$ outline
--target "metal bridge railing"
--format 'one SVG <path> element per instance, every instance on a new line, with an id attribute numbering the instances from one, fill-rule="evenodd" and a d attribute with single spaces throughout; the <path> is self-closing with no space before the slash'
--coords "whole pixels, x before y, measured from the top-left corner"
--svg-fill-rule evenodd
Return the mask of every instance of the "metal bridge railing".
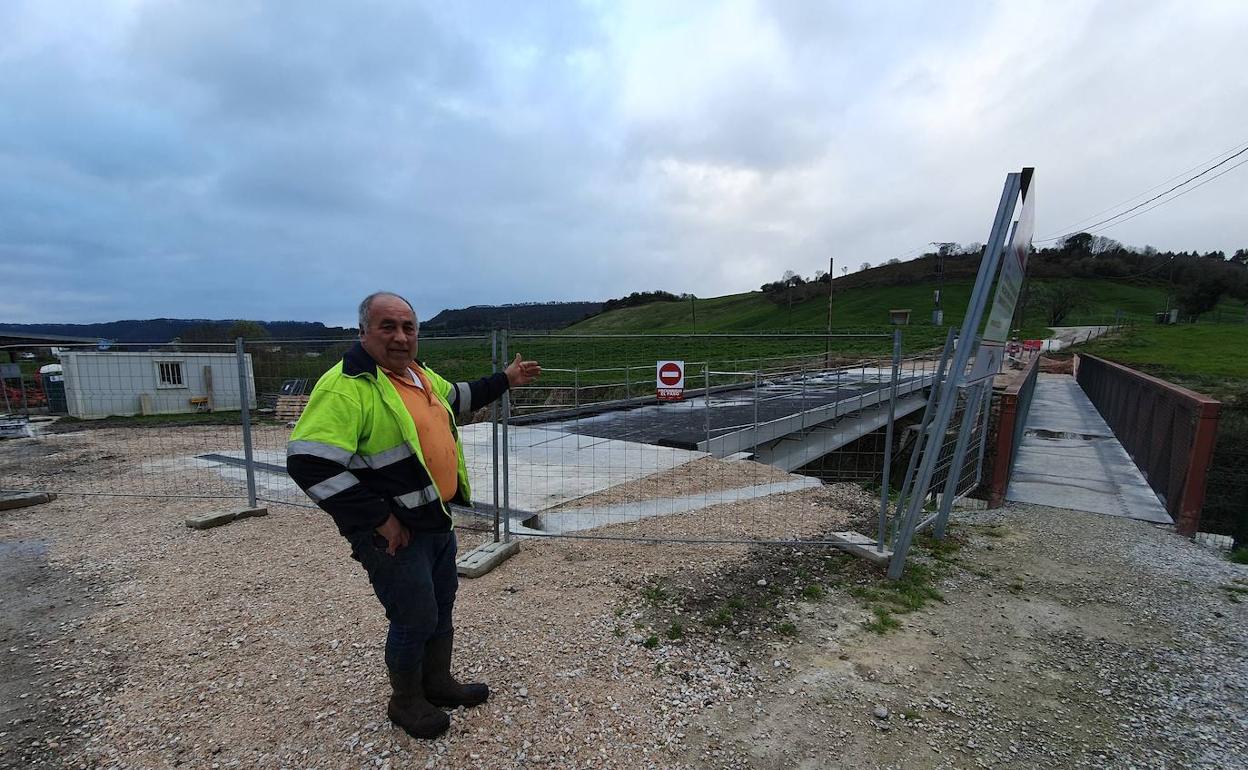
<path id="1" fill-rule="evenodd" d="M 1199 529 L 1207 476 L 1213 453 L 1220 407 L 1220 402 L 1163 380 L 1095 356 L 1081 354 L 1076 361 L 1076 379 L 1120 442 L 1130 455 L 1174 520 L 1179 534 L 1192 535 Z"/>
<path id="2" fill-rule="evenodd" d="M 1019 447 L 1022 441 L 1038 376 L 1041 356 L 1035 355 L 1027 364 L 1020 377 L 1006 387 L 1000 398 L 989 498 L 990 507 L 998 507 L 1003 503 Z"/>

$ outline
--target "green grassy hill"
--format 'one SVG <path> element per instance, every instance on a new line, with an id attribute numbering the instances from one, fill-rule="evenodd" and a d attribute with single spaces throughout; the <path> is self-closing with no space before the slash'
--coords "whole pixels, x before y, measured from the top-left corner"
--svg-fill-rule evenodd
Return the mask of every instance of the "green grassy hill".
<path id="1" fill-rule="evenodd" d="M 1150 373 L 1220 399 L 1248 402 L 1248 354 L 1248 323 L 1184 324 L 1172 326 L 1145 325 L 1133 328 L 1126 332 L 1079 346 L 1077 350 L 1091 353 Z"/>
<path id="2" fill-rule="evenodd" d="M 690 302 L 662 302 L 610 311 L 571 326 L 565 331 L 584 333 L 758 332 L 771 331 L 823 331 L 827 323 L 827 295 L 789 304 L 771 300 L 760 291 L 698 300 L 693 307 Z M 888 327 L 888 310 L 908 307 L 912 312 L 908 336 L 939 337 L 941 333 L 931 326 L 933 285 L 924 284 L 890 286 L 864 286 L 835 291 L 831 321 L 834 331 L 880 330 Z M 1080 280 L 1088 296 L 1086 304 L 1065 323 L 1104 323 L 1119 311 L 1136 320 L 1151 320 L 1152 314 L 1166 305 L 1165 285 L 1123 283 L 1104 279 Z M 970 281 L 947 282 L 944 292 L 945 324 L 961 323 L 973 287 Z M 1039 306 L 1029 307 L 1023 328 L 1024 336 L 1045 336 L 1045 319 Z M 1035 281 L 1032 285 L 1043 285 L 1046 281 Z"/>

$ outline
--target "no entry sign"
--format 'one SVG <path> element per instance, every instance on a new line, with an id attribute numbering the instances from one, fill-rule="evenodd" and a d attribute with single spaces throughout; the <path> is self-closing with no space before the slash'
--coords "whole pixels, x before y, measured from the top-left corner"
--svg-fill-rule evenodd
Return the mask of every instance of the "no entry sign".
<path id="1" fill-rule="evenodd" d="M 684 379 L 684 366 L 683 361 L 672 361 L 658 361 L 656 365 L 656 396 L 659 401 L 677 401 L 683 399 Z"/>

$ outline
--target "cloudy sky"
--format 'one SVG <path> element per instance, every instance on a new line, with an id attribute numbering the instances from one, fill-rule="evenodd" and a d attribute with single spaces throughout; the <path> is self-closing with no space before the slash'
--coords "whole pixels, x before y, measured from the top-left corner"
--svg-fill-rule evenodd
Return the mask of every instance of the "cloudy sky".
<path id="1" fill-rule="evenodd" d="M 406 293 L 424 318 L 445 307 L 524 301 L 602 299 L 657 287 L 709 296 L 752 289 L 791 268 L 809 276 L 835 255 L 839 267 L 909 255 L 931 240 L 984 241 L 1006 171 L 1037 167 L 1037 237 L 1055 233 L 1248 140 L 1248 3 L 1238 0 L 1019 2 L 756 2 L 416 3 L 409 0 L 335 1 L 4 0 L 0 10 L 0 322 L 86 322 L 162 316 L 315 320 L 350 325 L 355 301 L 381 287 Z M 1248 247 L 1247 167 L 1103 234 L 1130 244 L 1202 250 Z"/>

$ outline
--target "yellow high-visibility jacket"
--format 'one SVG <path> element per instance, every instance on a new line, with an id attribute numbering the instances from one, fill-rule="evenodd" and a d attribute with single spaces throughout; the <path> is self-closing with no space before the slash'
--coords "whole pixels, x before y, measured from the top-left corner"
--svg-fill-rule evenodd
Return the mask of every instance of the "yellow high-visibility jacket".
<path id="1" fill-rule="evenodd" d="M 392 513 L 412 531 L 449 531 L 452 519 L 428 470 L 413 421 L 394 386 L 358 341 L 333 368 L 320 377 L 287 444 L 287 472 L 312 500 L 331 515 L 343 536 L 381 526 Z M 475 381 L 452 383 L 421 365 L 435 397 L 445 407 L 456 444 L 459 488 L 451 502 L 470 506 L 470 487 L 456 416 L 463 417 L 499 398 L 509 388 L 506 374 L 499 372 Z"/>

